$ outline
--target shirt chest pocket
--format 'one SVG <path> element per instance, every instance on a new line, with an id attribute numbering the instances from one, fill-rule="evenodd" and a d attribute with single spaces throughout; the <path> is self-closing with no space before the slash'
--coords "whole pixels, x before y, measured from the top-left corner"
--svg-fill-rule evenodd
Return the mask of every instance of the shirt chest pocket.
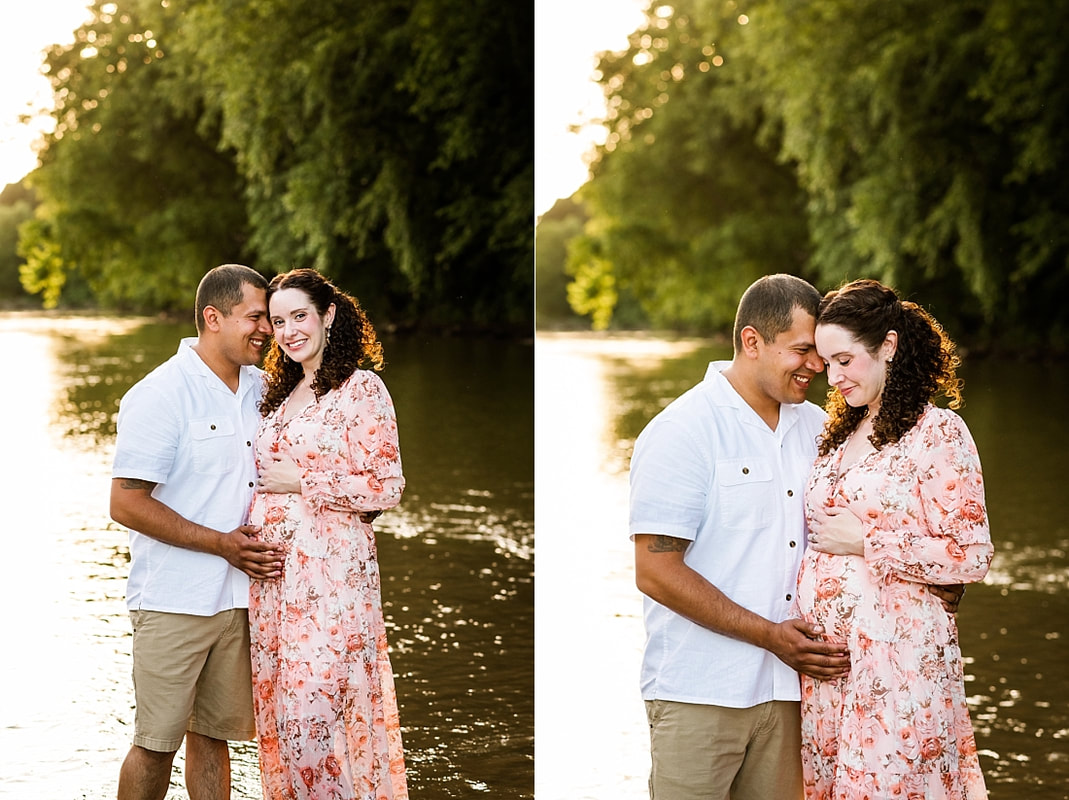
<path id="1" fill-rule="evenodd" d="M 715 501 L 718 507 L 720 524 L 727 528 L 736 529 L 757 529 L 771 524 L 774 513 L 774 484 L 771 464 L 766 459 L 755 458 L 751 459 L 726 459 L 717 461 Z"/>
<path id="2" fill-rule="evenodd" d="M 236 469 L 237 453 L 235 429 L 231 420 L 221 418 L 204 418 L 191 420 L 189 424 L 193 464 L 194 469 L 197 473 L 215 475 L 224 474 Z"/>

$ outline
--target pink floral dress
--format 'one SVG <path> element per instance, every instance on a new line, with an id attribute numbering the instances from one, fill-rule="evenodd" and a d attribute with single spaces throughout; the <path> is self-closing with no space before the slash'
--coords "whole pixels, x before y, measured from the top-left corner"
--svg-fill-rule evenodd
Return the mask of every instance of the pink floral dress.
<path id="1" fill-rule="evenodd" d="M 302 470 L 300 494 L 256 493 L 251 510 L 251 524 L 262 525 L 261 539 L 282 544 L 286 554 L 283 575 L 278 581 L 252 581 L 249 609 L 255 708 L 264 798 L 276 799 L 395 800 L 408 797 L 398 712 L 383 617 L 375 541 L 371 525 L 361 522 L 357 512 L 386 509 L 397 505 L 404 489 L 394 409 L 383 382 L 372 372 L 357 370 L 347 381 L 283 422 L 285 403 L 261 422 L 256 443 L 258 463 L 274 452 L 292 458 Z"/>
<path id="2" fill-rule="evenodd" d="M 913 428 L 902 438 L 840 471 L 844 446 L 816 461 L 805 494 L 807 517 L 819 506 L 849 508 L 865 522 L 864 556 L 837 556 L 807 550 L 799 575 L 797 609 L 805 620 L 824 626 L 828 640 L 847 643 L 852 670 L 842 680 L 822 681 L 802 676 L 802 750 L 805 796 L 810 800 L 881 800 L 885 798 L 936 800 L 979 800 L 987 797 L 967 707 L 956 623 L 926 587 L 930 584 L 968 583 L 984 579 L 992 556 L 980 464 L 975 446 L 963 421 L 955 413 L 929 405 Z"/>

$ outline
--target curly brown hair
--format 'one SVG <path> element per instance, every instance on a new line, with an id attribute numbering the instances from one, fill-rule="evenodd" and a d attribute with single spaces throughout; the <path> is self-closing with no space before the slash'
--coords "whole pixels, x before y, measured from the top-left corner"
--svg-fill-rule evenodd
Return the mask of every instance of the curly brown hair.
<path id="1" fill-rule="evenodd" d="M 370 322 L 355 298 L 336 287 L 322 275 L 313 269 L 297 269 L 275 276 L 266 289 L 268 304 L 275 293 L 283 289 L 297 289 L 307 295 L 321 317 L 325 316 L 332 303 L 336 310 L 320 365 L 315 374 L 312 389 L 317 398 L 338 387 L 359 368 L 381 370 L 384 365 L 382 347 Z M 276 341 L 272 341 L 263 366 L 266 376 L 264 395 L 259 410 L 265 416 L 277 409 L 301 380 L 304 374 L 302 366 L 285 355 Z"/>
<path id="2" fill-rule="evenodd" d="M 825 294 L 818 310 L 817 325 L 834 324 L 847 330 L 870 354 L 875 355 L 890 330 L 898 333 L 896 354 L 887 364 L 887 374 L 880 405 L 869 440 L 879 450 L 884 444 L 896 442 L 914 426 L 928 403 L 940 395 L 949 399 L 949 408 L 960 408 L 962 381 L 955 375 L 960 362 L 955 345 L 932 315 L 913 302 L 900 300 L 895 291 L 874 280 L 858 280 Z M 868 412 L 867 407 L 851 407 L 837 388 L 831 387 L 828 392 L 826 406 L 828 419 L 818 443 L 819 455 L 826 455 L 841 445 L 860 424 Z"/>

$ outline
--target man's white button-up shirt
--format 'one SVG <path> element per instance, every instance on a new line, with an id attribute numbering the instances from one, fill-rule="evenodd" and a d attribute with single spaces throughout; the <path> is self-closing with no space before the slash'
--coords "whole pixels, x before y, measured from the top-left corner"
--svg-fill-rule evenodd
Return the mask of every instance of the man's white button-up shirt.
<path id="1" fill-rule="evenodd" d="M 245 522 L 257 478 L 253 445 L 260 418 L 258 407 L 262 390 L 262 372 L 254 366 L 241 367 L 238 392 L 231 391 L 192 348 L 196 338 L 183 339 L 176 354 L 130 389 L 120 403 L 112 478 L 134 478 L 157 483 L 153 496 L 188 520 L 227 533 Z M 135 531 L 130 532 L 131 567 L 127 586 L 128 608 L 208 616 L 227 609 L 248 607 L 249 578 L 220 557 L 167 544 Z"/>
<path id="2" fill-rule="evenodd" d="M 704 381 L 681 395 L 652 420 L 637 439 L 631 463 L 630 534 L 659 534 L 691 541 L 683 560 L 734 602 L 775 623 L 787 618 L 805 543 L 803 496 L 825 415 L 815 404 L 781 405 L 777 429 L 771 430 L 720 373 L 732 363 L 723 361 L 710 364 Z M 644 601 L 646 639 L 641 678 L 642 698 L 743 708 L 774 700 L 800 700 L 798 675 L 772 654 L 753 645 L 715 633 L 692 622 L 646 597 Z"/>

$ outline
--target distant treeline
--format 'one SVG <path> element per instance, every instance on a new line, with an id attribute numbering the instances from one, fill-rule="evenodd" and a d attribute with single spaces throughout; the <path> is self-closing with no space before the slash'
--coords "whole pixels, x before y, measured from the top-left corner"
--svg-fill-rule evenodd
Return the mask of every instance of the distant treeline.
<path id="1" fill-rule="evenodd" d="M 50 305 L 88 303 L 128 310 L 187 310 L 200 275 L 216 264 L 236 260 L 270 274 L 296 267 L 316 267 L 359 296 L 374 318 L 407 325 L 524 330 L 533 314 L 533 7 L 526 3 L 492 3 L 487 0 L 181 0 L 98 0 L 72 46 L 53 46 L 44 60 L 56 100 L 55 131 L 44 140 L 40 167 L 28 178 L 40 202 L 35 219 L 21 227 L 22 284 Z"/>
<path id="2" fill-rule="evenodd" d="M 602 327 L 624 320 L 659 327 L 722 329 L 729 326 L 739 294 L 754 278 L 769 272 L 793 272 L 826 290 L 856 276 L 880 278 L 929 308 L 958 336 L 978 344 L 1069 350 L 1069 37 L 1069 4 L 1027 0 L 898 0 L 681 0 L 668 5 L 650 4 L 646 25 L 631 35 L 627 51 L 601 54 L 598 73 L 608 101 L 605 144 L 596 150 L 592 180 L 574 197 L 582 209 L 559 208 L 539 225 L 539 285 L 558 286 L 567 278 L 570 308 Z M 539 296 L 539 315 L 568 316 Z M 565 235 L 567 256 L 550 265 L 541 259 L 561 252 Z"/>

